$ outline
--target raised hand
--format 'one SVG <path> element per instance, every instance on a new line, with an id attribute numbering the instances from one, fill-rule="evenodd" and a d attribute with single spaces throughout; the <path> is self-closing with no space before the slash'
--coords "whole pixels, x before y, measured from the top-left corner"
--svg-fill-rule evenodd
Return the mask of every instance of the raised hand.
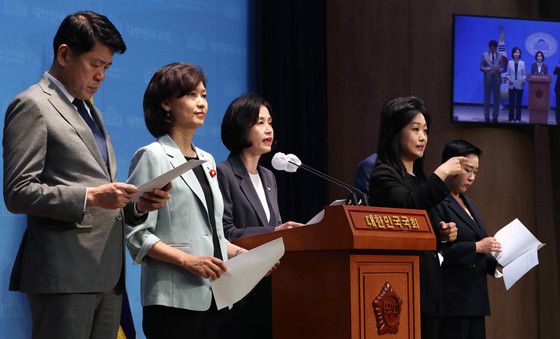
<path id="1" fill-rule="evenodd" d="M 461 155 L 457 157 L 453 157 L 449 159 L 444 163 L 439 166 L 434 172 L 441 180 L 445 181 L 448 177 L 455 176 L 461 173 L 462 169 L 462 162 L 469 160 Z"/>

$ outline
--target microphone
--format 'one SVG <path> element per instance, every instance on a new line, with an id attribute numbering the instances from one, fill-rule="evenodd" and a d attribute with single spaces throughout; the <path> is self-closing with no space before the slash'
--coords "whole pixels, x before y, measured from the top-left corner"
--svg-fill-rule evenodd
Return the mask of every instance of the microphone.
<path id="1" fill-rule="evenodd" d="M 272 166 L 277 170 L 282 171 L 286 171 L 287 167 L 287 163 L 286 156 L 285 154 L 281 152 L 277 152 L 273 157 L 271 161 Z"/>
<path id="2" fill-rule="evenodd" d="M 302 163 L 300 159 L 296 155 L 292 154 L 287 155 L 281 152 L 277 152 L 273 157 L 271 164 L 277 170 L 291 172 L 296 172 L 299 167 L 322 178 L 338 186 L 343 188 L 351 194 L 351 203 L 355 205 L 368 205 L 367 195 L 358 189 L 345 183 L 340 180 L 330 176 L 313 168 Z M 358 200 L 356 193 L 358 193 L 363 200 Z"/>
<path id="3" fill-rule="evenodd" d="M 277 170 L 284 171 L 292 173 L 297 171 L 297 166 L 291 163 L 291 162 L 299 163 L 301 166 L 301 162 L 295 155 L 291 154 L 287 155 L 281 152 L 277 152 L 273 157 L 271 161 L 272 166 Z M 290 158 L 290 162 L 288 161 L 288 157 Z"/>

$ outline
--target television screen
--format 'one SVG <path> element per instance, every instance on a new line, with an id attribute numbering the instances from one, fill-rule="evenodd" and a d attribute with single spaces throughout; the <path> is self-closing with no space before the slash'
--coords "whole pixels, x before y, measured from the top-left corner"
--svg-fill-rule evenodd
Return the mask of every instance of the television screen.
<path id="1" fill-rule="evenodd" d="M 560 86 L 558 79 L 560 72 L 560 55 L 557 44 L 560 40 L 560 22 L 556 21 L 533 20 L 462 15 L 453 15 L 452 109 L 452 118 L 454 122 L 557 125 L 560 120 L 559 106 Z"/>

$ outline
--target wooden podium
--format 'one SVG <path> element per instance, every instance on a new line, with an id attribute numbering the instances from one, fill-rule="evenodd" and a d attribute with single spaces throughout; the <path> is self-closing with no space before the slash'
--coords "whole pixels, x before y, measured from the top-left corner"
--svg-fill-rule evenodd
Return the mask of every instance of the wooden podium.
<path id="1" fill-rule="evenodd" d="M 325 339 L 420 338 L 420 291 L 419 258 L 414 251 L 436 249 L 435 237 L 426 212 L 421 210 L 352 206 L 330 206 L 325 209 L 324 219 L 317 224 L 294 229 L 240 238 L 235 242 L 242 247 L 252 248 L 279 237 L 283 238 L 286 251 L 279 267 L 272 275 L 273 339 Z"/>
<path id="2" fill-rule="evenodd" d="M 550 83 L 553 78 L 549 75 L 544 75 L 533 74 L 526 76 L 529 83 L 528 105 L 529 111 L 529 122 L 537 124 L 548 124 L 548 118 L 550 106 L 549 104 L 550 96 Z"/>

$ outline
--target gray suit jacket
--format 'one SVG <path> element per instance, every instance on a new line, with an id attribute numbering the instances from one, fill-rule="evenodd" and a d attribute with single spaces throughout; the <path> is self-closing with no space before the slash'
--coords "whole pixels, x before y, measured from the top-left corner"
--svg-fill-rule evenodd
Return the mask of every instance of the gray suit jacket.
<path id="1" fill-rule="evenodd" d="M 270 221 L 266 220 L 265 212 L 247 171 L 244 165 L 237 155 L 230 154 L 227 160 L 218 164 L 218 177 L 222 194 L 224 201 L 224 215 L 223 219 L 224 229 L 227 238 L 232 241 L 238 237 L 247 236 L 274 231 L 275 227 L 281 224 L 281 219 L 278 205 L 277 194 L 277 187 L 274 175 L 271 171 L 261 166 L 258 166 L 258 172 L 262 181 L 270 213 Z"/>
<path id="2" fill-rule="evenodd" d="M 223 203 L 216 176 L 211 174 L 216 167 L 213 157 L 208 153 L 196 148 L 199 159 L 207 161 L 201 165 L 211 187 L 214 204 L 214 214 L 209 216 L 203 191 L 193 171 L 189 171 L 172 181 L 173 187 L 169 192 L 170 198 L 168 204 L 158 211 L 151 212 L 145 223 L 138 226 L 126 226 L 127 245 L 135 262 L 142 263 L 141 292 L 142 305 L 158 305 L 200 311 L 206 310 L 211 306 L 212 294 L 209 280 L 189 272 L 181 267 L 150 258 L 147 254 L 155 244 L 159 241 L 188 253 L 199 256 L 213 256 L 212 229 L 209 218 L 214 218 L 223 259 L 227 259 L 227 241 L 224 236 L 222 224 Z M 131 162 L 129 182 L 139 185 L 185 163 L 186 160 L 172 138 L 166 135 L 154 142 L 137 150 Z"/>
<path id="3" fill-rule="evenodd" d="M 502 54 L 498 52 L 495 53 L 495 57 L 493 62 L 491 55 L 488 51 L 482 54 L 480 65 L 480 69 L 484 74 L 485 78 L 493 78 L 491 77 L 501 78 L 502 62 Z"/>
<path id="4" fill-rule="evenodd" d="M 43 76 L 40 81 L 17 96 L 6 111 L 3 141 L 4 173 L 4 197 L 7 208 L 12 212 L 27 214 L 27 227 L 14 264 L 9 289 L 32 293 L 76 293 L 109 291 L 116 286 L 123 272 L 123 214 L 121 210 L 109 210 L 96 207 L 84 209 L 86 188 L 109 183 L 115 181 L 116 161 L 112 145 L 97 108 L 90 104 L 91 113 L 105 135 L 107 144 L 109 169 L 105 166 L 90 129 L 68 99 L 48 77 Z"/>

